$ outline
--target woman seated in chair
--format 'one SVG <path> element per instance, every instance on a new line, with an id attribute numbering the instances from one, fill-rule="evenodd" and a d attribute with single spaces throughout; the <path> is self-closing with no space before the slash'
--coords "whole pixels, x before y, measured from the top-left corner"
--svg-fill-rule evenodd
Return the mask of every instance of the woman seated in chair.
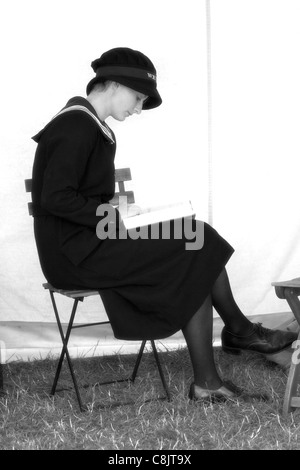
<path id="1" fill-rule="evenodd" d="M 163 102 L 157 89 L 156 70 L 152 62 L 143 53 L 127 48 L 116 48 L 106 52 L 91 64 L 96 76 L 87 84 L 87 96 L 71 98 L 64 108 L 33 139 L 38 143 L 33 169 L 33 199 L 35 236 L 41 266 L 46 279 L 55 287 L 65 289 L 95 289 L 99 290 L 116 338 L 128 340 L 163 339 L 182 329 L 190 355 L 194 376 L 189 395 L 192 400 L 220 400 L 233 399 L 241 393 L 239 388 L 223 380 L 215 366 L 212 343 L 212 310 L 214 306 L 224 323 L 221 338 L 224 351 L 235 354 L 244 349 L 264 354 L 276 353 L 290 346 L 298 335 L 292 332 L 267 329 L 250 321 L 241 311 L 234 299 L 225 267 L 234 250 L 210 225 L 193 219 L 193 233 L 204 233 L 203 243 L 199 249 L 186 249 L 187 239 L 183 230 L 182 238 L 175 237 L 171 229 L 169 237 L 125 237 L 121 210 L 113 209 L 117 222 L 113 236 L 98 236 L 96 228 L 101 218 L 96 214 L 99 206 L 109 204 L 115 190 L 114 161 L 116 146 L 115 135 L 104 121 L 110 116 L 121 122 L 128 117 L 159 106 Z"/>

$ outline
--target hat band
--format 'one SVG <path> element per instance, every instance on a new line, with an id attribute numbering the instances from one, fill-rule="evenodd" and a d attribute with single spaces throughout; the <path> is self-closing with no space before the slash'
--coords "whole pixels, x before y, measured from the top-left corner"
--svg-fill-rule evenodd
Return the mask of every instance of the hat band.
<path id="1" fill-rule="evenodd" d="M 145 70 L 137 68 L 132 67 L 116 66 L 101 66 L 96 71 L 96 77 L 104 77 L 112 75 L 116 76 L 120 76 L 132 78 L 137 78 L 144 79 L 156 82 L 156 75 Z"/>

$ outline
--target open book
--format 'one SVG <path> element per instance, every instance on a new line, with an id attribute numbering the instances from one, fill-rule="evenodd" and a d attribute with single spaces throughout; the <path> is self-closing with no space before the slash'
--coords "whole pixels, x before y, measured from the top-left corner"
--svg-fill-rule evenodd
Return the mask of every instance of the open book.
<path id="1" fill-rule="evenodd" d="M 130 205 L 128 205 L 128 212 L 127 216 L 122 216 L 123 221 L 126 228 L 127 229 L 135 228 L 166 221 L 189 217 L 194 217 L 195 213 L 190 200 L 181 202 L 159 206 L 149 207 L 142 209 L 138 215 L 130 215 Z"/>

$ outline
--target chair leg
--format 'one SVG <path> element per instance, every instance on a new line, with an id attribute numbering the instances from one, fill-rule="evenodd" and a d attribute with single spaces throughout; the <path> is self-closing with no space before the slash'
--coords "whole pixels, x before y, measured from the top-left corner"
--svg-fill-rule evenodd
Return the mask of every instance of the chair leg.
<path id="1" fill-rule="evenodd" d="M 67 329 L 66 334 L 64 334 L 54 296 L 54 292 L 50 290 L 50 295 L 56 319 L 57 323 L 63 346 L 58 363 L 50 395 L 55 395 L 57 385 L 61 371 L 62 365 L 65 357 L 66 357 L 71 375 L 79 406 L 81 411 L 85 411 L 87 409 L 82 401 L 72 362 L 68 349 L 68 343 L 73 325 L 78 305 L 80 298 L 75 299 L 74 302 Z M 102 385 L 119 382 L 129 381 L 134 382 L 138 371 L 147 340 L 143 340 L 139 351 L 132 375 L 129 378 L 104 382 L 99 382 L 92 385 Z M 151 340 L 152 349 L 166 396 L 169 402 L 172 399 L 165 379 L 154 340 Z"/>
<path id="2" fill-rule="evenodd" d="M 74 302 L 71 314 L 66 333 L 65 336 L 63 330 L 61 323 L 56 304 L 53 292 L 50 291 L 51 300 L 55 314 L 57 323 L 63 346 L 57 367 L 55 376 L 54 380 L 50 394 L 54 396 L 56 389 L 62 366 L 65 355 L 66 356 L 69 368 L 74 386 L 79 406 L 81 411 L 86 410 L 86 407 L 82 402 L 72 362 L 68 349 L 68 343 L 72 328 L 79 300 L 79 298 L 75 299 Z"/>
<path id="3" fill-rule="evenodd" d="M 168 401 L 171 401 L 171 395 L 164 376 L 158 353 L 156 347 L 155 343 L 152 339 L 151 342 L 153 352 L 156 362 L 159 372 L 160 376 Z"/>
<path id="4" fill-rule="evenodd" d="M 293 313 L 295 318 L 300 326 L 300 302 L 297 293 L 294 293 L 293 289 L 291 288 L 285 288 L 284 291 L 284 295 Z"/>
<path id="5" fill-rule="evenodd" d="M 298 394 L 298 389 L 300 386 L 300 364 L 298 354 L 296 362 L 293 359 L 293 355 L 292 358 L 285 393 L 283 407 L 283 415 L 286 417 L 298 407 L 300 407 L 300 398 Z M 298 340 L 297 340 L 300 345 L 300 333 L 299 331 Z"/>
<path id="6" fill-rule="evenodd" d="M 110 381 L 103 381 L 94 383 L 93 386 L 98 386 L 112 384 L 126 382 L 134 382 L 137 375 L 138 370 L 142 357 L 146 342 L 146 340 L 144 340 L 141 345 L 135 364 L 134 369 L 131 376 L 126 378 L 109 380 Z M 90 386 L 88 383 L 87 385 L 83 385 L 84 388 L 88 388 Z"/>
<path id="7" fill-rule="evenodd" d="M 150 340 L 154 356 L 158 369 L 160 376 L 167 398 L 168 401 L 171 401 L 171 396 L 164 376 L 162 367 L 160 362 L 159 357 L 154 340 Z M 133 383 L 137 375 L 138 370 L 144 350 L 146 344 L 146 340 L 143 340 L 138 355 L 133 372 L 131 378 L 131 380 Z"/>
<path id="8" fill-rule="evenodd" d="M 146 340 L 143 340 L 138 354 L 137 358 L 132 375 L 130 379 L 133 383 L 134 382 L 137 375 L 138 370 L 142 357 L 146 343 Z"/>
<path id="9" fill-rule="evenodd" d="M 1 396 L 5 395 L 4 388 L 3 371 L 3 365 L 4 364 L 0 363 L 0 396 Z"/>
<path id="10" fill-rule="evenodd" d="M 286 416 L 290 413 L 294 411 L 296 407 L 300 407 L 300 398 L 297 392 L 300 385 L 300 364 L 297 356 L 297 361 L 293 360 L 293 354 L 292 357 L 285 393 L 283 407 L 283 415 Z M 299 293 L 294 292 L 293 288 L 284 288 L 283 295 L 287 301 L 300 327 L 300 302 L 298 297 Z M 300 341 L 300 331 L 298 337 L 298 345 Z"/>

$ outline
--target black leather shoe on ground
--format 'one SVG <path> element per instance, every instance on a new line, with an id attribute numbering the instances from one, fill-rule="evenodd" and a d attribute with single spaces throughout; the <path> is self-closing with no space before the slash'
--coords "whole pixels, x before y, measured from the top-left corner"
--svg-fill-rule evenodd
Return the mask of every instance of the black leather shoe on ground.
<path id="1" fill-rule="evenodd" d="M 232 334 L 224 328 L 223 329 L 221 334 L 222 346 L 223 351 L 232 354 L 240 354 L 241 350 L 246 350 L 256 352 L 263 354 L 271 354 L 282 351 L 290 346 L 298 337 L 297 333 L 293 332 L 273 329 L 269 329 L 262 327 L 261 323 L 253 323 L 253 332 L 246 336 L 240 336 Z"/>
<path id="2" fill-rule="evenodd" d="M 208 404 L 223 403 L 229 401 L 235 401 L 239 399 L 243 401 L 250 402 L 254 400 L 260 400 L 267 401 L 269 400 L 269 396 L 265 394 L 255 393 L 250 393 L 238 387 L 230 381 L 224 381 L 222 386 L 215 390 L 211 390 L 202 388 L 198 386 L 196 387 L 194 383 L 191 384 L 189 394 L 189 399 L 196 402 L 206 403 Z"/>
<path id="3" fill-rule="evenodd" d="M 219 403 L 231 400 L 237 399 L 243 392 L 242 390 L 237 387 L 232 383 L 226 382 L 220 388 L 213 390 L 202 388 L 198 386 L 196 387 L 194 383 L 191 384 L 189 392 L 189 399 L 193 401 L 207 403 Z"/>

